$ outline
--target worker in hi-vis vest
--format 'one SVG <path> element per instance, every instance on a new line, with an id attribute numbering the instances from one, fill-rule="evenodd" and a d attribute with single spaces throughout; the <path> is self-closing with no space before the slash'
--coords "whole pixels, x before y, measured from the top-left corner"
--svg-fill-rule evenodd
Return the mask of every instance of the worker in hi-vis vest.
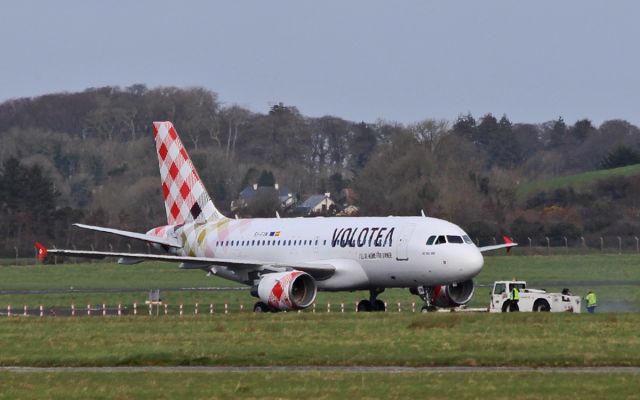
<path id="1" fill-rule="evenodd" d="M 514 284 L 510 293 L 510 311 L 512 312 L 519 311 L 519 304 L 518 306 L 520 296 L 518 287 Z"/>
<path id="2" fill-rule="evenodd" d="M 590 313 L 594 313 L 597 306 L 597 299 L 595 293 L 591 291 L 589 291 L 585 298 L 586 302 L 587 302 L 586 307 L 588 312 Z"/>

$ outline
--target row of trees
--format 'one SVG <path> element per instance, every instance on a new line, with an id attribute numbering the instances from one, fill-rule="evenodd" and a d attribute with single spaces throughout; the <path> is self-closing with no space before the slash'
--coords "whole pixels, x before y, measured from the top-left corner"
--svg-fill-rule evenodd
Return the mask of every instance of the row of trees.
<path id="1" fill-rule="evenodd" d="M 268 171 L 273 179 L 303 197 L 311 193 L 337 192 L 348 186 L 356 190 L 362 215 L 418 215 L 421 209 L 430 215 L 450 219 L 469 230 L 493 236 L 505 232 L 521 230 L 556 232 L 559 226 L 588 233 L 616 229 L 635 232 L 638 227 L 634 201 L 636 182 L 619 183 L 586 201 L 583 193 L 535 193 L 524 201 L 517 196 L 518 185 L 530 180 L 637 163 L 640 150 L 640 130 L 626 121 L 611 120 L 596 127 L 587 119 L 569 125 L 561 118 L 540 124 L 514 123 L 504 115 L 498 118 L 489 113 L 477 119 L 468 113 L 452 121 L 428 119 L 408 125 L 388 121 L 354 122 L 331 116 L 313 118 L 305 116 L 294 106 L 277 103 L 265 113 L 257 113 L 235 105 L 223 105 L 214 92 L 201 88 L 182 89 L 170 87 L 150 88 L 140 84 L 125 88 L 109 87 L 6 101 L 0 105 L 0 158 L 5 176 L 11 168 L 37 169 L 52 191 L 43 206 L 51 212 L 64 212 L 65 218 L 38 215 L 19 224 L 6 193 L 19 189 L 27 198 L 34 185 L 10 181 L 3 187 L 2 218 L 15 218 L 2 226 L 6 248 L 25 245 L 24 231 L 59 243 L 72 240 L 57 230 L 56 224 L 69 218 L 142 231 L 165 220 L 150 124 L 155 120 L 173 121 L 217 206 L 226 211 L 243 187 L 260 179 L 256 171 Z M 37 225 L 54 227 L 43 233 Z M 610 211 L 611 202 L 620 206 Z"/>

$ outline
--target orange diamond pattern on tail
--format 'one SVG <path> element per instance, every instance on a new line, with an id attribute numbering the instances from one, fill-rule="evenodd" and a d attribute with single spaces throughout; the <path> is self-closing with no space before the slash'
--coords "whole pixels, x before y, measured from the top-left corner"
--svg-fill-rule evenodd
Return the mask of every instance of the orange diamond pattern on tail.
<path id="1" fill-rule="evenodd" d="M 153 122 L 154 134 L 162 183 L 162 189 L 167 216 L 168 224 L 177 225 L 189 222 L 203 223 L 207 221 L 214 221 L 224 217 L 217 211 L 202 182 L 171 122 Z"/>

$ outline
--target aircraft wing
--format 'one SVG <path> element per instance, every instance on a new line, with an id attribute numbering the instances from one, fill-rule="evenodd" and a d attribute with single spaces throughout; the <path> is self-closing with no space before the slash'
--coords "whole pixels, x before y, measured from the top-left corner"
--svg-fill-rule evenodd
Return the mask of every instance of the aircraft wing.
<path id="1" fill-rule="evenodd" d="M 110 228 L 95 226 L 88 225 L 77 223 L 75 223 L 72 225 L 80 228 L 102 232 L 109 233 L 116 235 L 135 239 L 145 241 L 151 243 L 155 243 L 171 247 L 181 248 L 182 246 L 176 239 L 166 238 L 150 235 L 134 232 L 121 230 Z"/>
<path id="2" fill-rule="evenodd" d="M 118 258 L 118 263 L 128 265 L 140 263 L 146 261 L 176 262 L 181 263 L 179 268 L 188 269 L 206 269 L 211 266 L 222 266 L 232 270 L 255 269 L 272 270 L 276 271 L 290 269 L 300 270 L 319 280 L 325 279 L 331 276 L 336 270 L 335 266 L 327 263 L 280 263 L 256 260 L 226 259 L 211 257 L 199 257 L 155 254 L 99 251 L 76 250 L 62 249 L 47 249 L 39 243 L 35 243 L 38 250 L 38 258 L 43 259 L 49 254 L 54 255 L 98 259 L 103 259 L 107 257 L 114 257 Z"/>
<path id="3" fill-rule="evenodd" d="M 478 249 L 482 252 L 491 251 L 506 248 L 508 253 L 509 252 L 511 247 L 515 247 L 519 244 L 513 242 L 510 237 L 504 236 L 503 235 L 504 244 L 495 245 L 479 247 Z"/>

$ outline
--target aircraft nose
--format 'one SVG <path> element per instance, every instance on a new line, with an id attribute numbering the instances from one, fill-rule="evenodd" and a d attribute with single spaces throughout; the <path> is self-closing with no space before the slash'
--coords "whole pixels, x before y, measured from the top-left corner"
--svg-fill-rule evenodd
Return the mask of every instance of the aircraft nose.
<path id="1" fill-rule="evenodd" d="M 480 251 L 476 248 L 469 248 L 468 254 L 467 254 L 464 267 L 466 272 L 472 277 L 480 273 L 482 269 L 484 262 L 483 256 Z"/>

